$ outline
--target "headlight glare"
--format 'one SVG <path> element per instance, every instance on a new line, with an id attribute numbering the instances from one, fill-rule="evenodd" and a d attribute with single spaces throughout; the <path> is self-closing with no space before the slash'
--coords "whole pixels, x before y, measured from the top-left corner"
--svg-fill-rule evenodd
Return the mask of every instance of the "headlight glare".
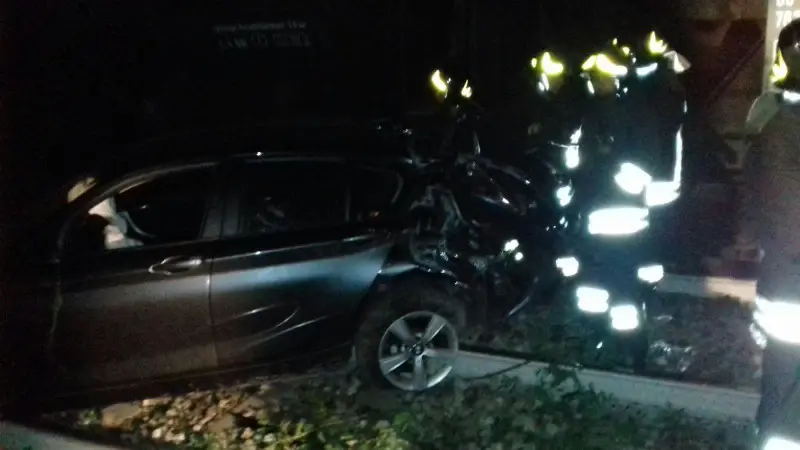
<path id="1" fill-rule="evenodd" d="M 636 195 L 641 194 L 652 181 L 652 177 L 645 171 L 633 163 L 626 162 L 626 163 L 621 164 L 620 169 L 614 177 L 615 183 L 625 192 Z"/>
<path id="2" fill-rule="evenodd" d="M 755 321 L 764 331 L 769 336 L 777 340 L 792 344 L 800 344 L 800 327 L 796 326 L 800 318 L 800 304 L 790 302 L 769 300 L 760 296 L 756 296 L 756 309 L 753 316 Z"/>
<path id="3" fill-rule="evenodd" d="M 649 223 L 648 219 L 649 213 L 646 208 L 630 207 L 611 207 L 594 211 L 588 215 L 588 230 L 591 235 L 604 235 L 617 236 L 634 234 L 648 227 Z"/>

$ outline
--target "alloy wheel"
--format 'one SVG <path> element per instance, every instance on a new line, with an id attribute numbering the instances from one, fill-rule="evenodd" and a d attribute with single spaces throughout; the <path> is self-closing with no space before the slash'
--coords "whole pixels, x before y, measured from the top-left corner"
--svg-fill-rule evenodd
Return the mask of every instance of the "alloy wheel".
<path id="1" fill-rule="evenodd" d="M 454 326 L 445 318 L 438 314 L 427 311 L 415 311 L 407 314 L 392 322 L 382 335 L 378 350 L 378 361 L 381 372 L 387 381 L 397 388 L 407 391 L 423 391 L 439 384 L 447 378 L 454 366 L 458 350 L 458 337 Z"/>

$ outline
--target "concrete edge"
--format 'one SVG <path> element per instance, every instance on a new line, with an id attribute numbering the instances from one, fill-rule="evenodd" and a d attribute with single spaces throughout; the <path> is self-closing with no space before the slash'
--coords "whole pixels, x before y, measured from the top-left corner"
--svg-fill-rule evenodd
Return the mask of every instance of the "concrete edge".
<path id="1" fill-rule="evenodd" d="M 755 280 L 742 280 L 730 278 L 718 277 L 704 277 L 673 275 L 667 274 L 657 287 L 657 290 L 669 293 L 677 293 L 686 294 L 699 297 L 730 297 L 745 302 L 751 302 L 755 299 L 756 289 L 756 284 Z"/>
<path id="2" fill-rule="evenodd" d="M 95 443 L 67 436 L 6 421 L 0 421 L 0 448 L 4 449 L 23 450 L 124 450 L 126 448 Z"/>
<path id="3" fill-rule="evenodd" d="M 670 407 L 683 410 L 694 415 L 718 419 L 750 421 L 754 419 L 760 398 L 759 394 L 707 386 L 592 370 L 579 370 L 577 374 L 581 383 L 594 389 L 614 396 L 619 400 L 654 406 Z M 461 351 L 454 370 L 457 376 L 467 378 L 479 377 L 520 364 L 523 360 L 501 356 L 473 352 Z M 515 377 L 525 384 L 536 384 L 539 370 L 549 367 L 545 363 L 534 362 L 509 371 L 506 375 Z"/>

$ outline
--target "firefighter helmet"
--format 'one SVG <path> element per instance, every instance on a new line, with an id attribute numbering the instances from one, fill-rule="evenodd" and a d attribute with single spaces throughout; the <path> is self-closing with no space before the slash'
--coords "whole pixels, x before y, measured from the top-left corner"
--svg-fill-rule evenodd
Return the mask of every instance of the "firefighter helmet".
<path id="1" fill-rule="evenodd" d="M 795 19 L 780 31 L 776 52 L 776 59 L 772 69 L 771 80 L 776 87 L 796 90 L 800 89 L 800 19 Z"/>

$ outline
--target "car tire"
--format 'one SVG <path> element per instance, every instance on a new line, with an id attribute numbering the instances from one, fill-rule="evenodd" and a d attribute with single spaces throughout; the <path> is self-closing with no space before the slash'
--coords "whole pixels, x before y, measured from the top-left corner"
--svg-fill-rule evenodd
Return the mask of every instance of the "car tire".
<path id="1" fill-rule="evenodd" d="M 406 323 L 413 336 L 420 340 L 419 334 L 424 334 L 428 327 L 423 325 L 427 319 L 428 326 L 443 319 L 446 323 L 434 339 L 433 345 L 455 337 L 454 347 L 447 345 L 433 350 L 439 352 L 439 357 L 433 358 L 438 363 L 454 363 L 458 348 L 458 340 L 465 330 L 467 321 L 467 308 L 465 302 L 457 296 L 448 292 L 446 286 L 424 278 L 415 278 L 401 283 L 384 285 L 368 305 L 359 323 L 355 339 L 355 353 L 358 377 L 366 385 L 378 388 L 391 388 L 414 392 L 418 392 L 439 386 L 448 378 L 452 365 L 442 378 L 438 373 L 433 374 L 428 387 L 416 384 L 416 380 L 410 381 L 410 385 L 397 379 L 404 371 L 398 370 L 398 374 L 384 375 L 380 361 L 389 357 L 385 353 L 387 342 L 394 339 L 402 341 L 390 328 L 395 326 L 401 320 Z M 403 349 L 398 349 L 397 357 L 404 354 L 410 358 L 402 369 L 410 369 L 414 376 L 414 365 L 419 358 L 425 360 L 425 355 L 417 355 L 421 348 L 409 351 L 405 353 Z M 420 342 L 415 345 L 425 347 L 425 343 Z M 380 356 L 383 348 L 384 358 Z"/>

